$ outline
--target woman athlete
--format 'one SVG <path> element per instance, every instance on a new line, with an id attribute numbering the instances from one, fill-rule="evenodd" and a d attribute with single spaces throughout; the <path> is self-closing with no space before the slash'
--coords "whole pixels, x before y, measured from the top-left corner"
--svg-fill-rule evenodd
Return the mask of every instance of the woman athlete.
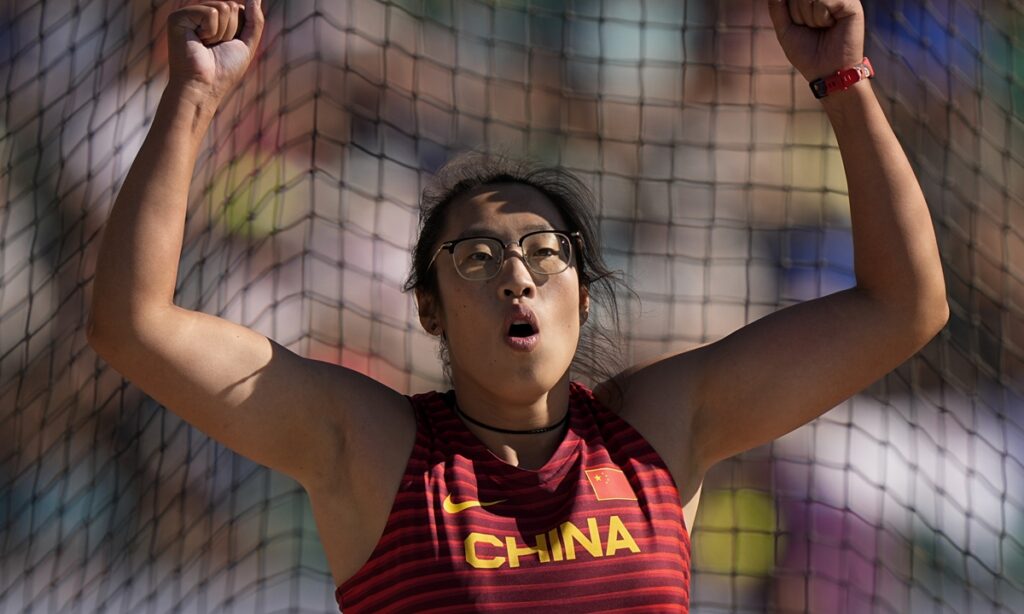
<path id="1" fill-rule="evenodd" d="M 90 343 L 114 368 L 195 427 L 238 453 L 295 478 L 307 490 L 344 611 L 511 611 L 548 606 L 571 611 L 645 609 L 686 612 L 689 592 L 689 529 L 697 498 L 704 475 L 715 462 L 768 442 L 812 420 L 905 361 L 942 328 L 948 312 L 939 257 L 923 193 L 866 79 L 827 92 L 821 102 L 836 135 L 847 175 L 855 252 L 856 287 L 780 310 L 706 346 L 627 369 L 593 393 L 568 378 L 597 277 L 590 222 L 566 192 L 567 174 L 482 158 L 467 180 L 446 184 L 425 220 L 412 274 L 421 325 L 447 346 L 453 391 L 407 397 L 355 371 L 298 356 L 246 327 L 172 304 L 189 186 L 198 149 L 218 104 L 242 77 L 256 50 L 264 23 L 259 2 L 205 2 L 174 11 L 168 25 L 170 76 L 151 129 L 114 203 L 99 255 L 88 331 Z M 856 0 L 770 0 L 766 8 L 787 58 L 809 82 L 863 62 L 864 14 Z"/>

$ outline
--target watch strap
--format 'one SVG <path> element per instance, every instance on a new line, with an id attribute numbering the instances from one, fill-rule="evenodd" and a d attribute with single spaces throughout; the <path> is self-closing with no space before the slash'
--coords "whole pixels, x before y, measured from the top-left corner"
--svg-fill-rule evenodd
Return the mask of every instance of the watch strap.
<path id="1" fill-rule="evenodd" d="M 870 61 L 866 56 L 861 62 L 851 67 L 842 69 L 831 75 L 811 81 L 809 85 L 815 97 L 819 99 L 839 91 L 844 91 L 859 81 L 873 77 L 875 73 Z"/>

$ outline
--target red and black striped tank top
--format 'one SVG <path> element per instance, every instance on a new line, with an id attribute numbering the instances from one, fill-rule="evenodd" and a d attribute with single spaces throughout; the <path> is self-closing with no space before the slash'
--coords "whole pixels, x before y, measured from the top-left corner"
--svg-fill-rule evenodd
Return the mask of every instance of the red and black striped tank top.
<path id="1" fill-rule="evenodd" d="M 591 391 L 574 382 L 571 386 L 569 426 L 562 442 L 548 462 L 539 470 L 525 470 L 509 465 L 490 452 L 463 424 L 452 409 L 453 394 L 427 393 L 409 397 L 418 422 L 415 444 L 381 539 L 365 565 L 335 591 L 339 607 L 347 614 L 363 612 L 525 612 L 547 607 L 576 612 L 607 611 L 689 612 L 690 544 L 682 515 L 681 499 L 667 467 L 648 443 L 630 425 L 595 400 Z"/>

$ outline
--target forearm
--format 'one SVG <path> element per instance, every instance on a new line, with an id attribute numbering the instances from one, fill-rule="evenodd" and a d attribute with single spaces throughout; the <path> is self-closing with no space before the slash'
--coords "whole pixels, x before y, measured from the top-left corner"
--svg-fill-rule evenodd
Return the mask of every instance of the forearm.
<path id="1" fill-rule="evenodd" d="M 151 128 L 120 190 L 106 224 L 97 262 L 90 322 L 90 333 L 129 329 L 154 309 L 171 306 L 182 245 L 189 186 L 198 151 L 216 107 L 215 103 L 186 88 L 169 85 L 162 97 Z"/>
<path id="2" fill-rule="evenodd" d="M 945 321 L 946 311 L 944 280 L 930 215 L 918 181 L 873 92 L 870 82 L 862 81 L 846 91 L 824 98 L 822 102 L 836 135 L 845 168 L 849 192 L 854 249 L 854 263 L 858 289 L 888 306 L 922 317 Z"/>

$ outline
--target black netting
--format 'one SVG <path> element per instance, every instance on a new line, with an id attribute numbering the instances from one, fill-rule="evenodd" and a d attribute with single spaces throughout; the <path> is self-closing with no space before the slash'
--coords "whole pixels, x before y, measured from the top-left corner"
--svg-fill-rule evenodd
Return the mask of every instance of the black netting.
<path id="1" fill-rule="evenodd" d="M 761 0 L 266 1 L 267 27 L 257 63 L 217 116 L 195 170 L 176 303 L 248 325 L 304 355 L 347 365 L 407 393 L 442 386 L 434 341 L 420 329 L 410 295 L 402 294 L 423 180 L 454 152 L 468 148 L 523 153 L 571 168 L 597 193 L 607 258 L 634 286 L 642 301 L 624 302 L 628 360 L 638 360 L 712 340 L 782 306 L 851 286 L 853 278 L 846 180 L 828 120 L 780 52 Z M 0 9 L 0 536 L 0 610 L 5 612 L 328 611 L 334 609 L 332 582 L 305 494 L 295 482 L 232 454 L 148 399 L 95 356 L 85 341 L 85 320 L 100 233 L 111 203 L 148 129 L 166 78 L 165 22 L 175 3 L 156 0 L 7 0 Z M 693 611 L 922 612 L 1024 612 L 1024 7 L 1016 0 L 901 0 L 868 3 L 868 53 L 878 73 L 875 87 L 921 181 L 936 224 L 950 298 L 951 322 L 935 341 L 879 383 L 788 437 L 719 465 L 708 477 L 694 538 Z"/>

